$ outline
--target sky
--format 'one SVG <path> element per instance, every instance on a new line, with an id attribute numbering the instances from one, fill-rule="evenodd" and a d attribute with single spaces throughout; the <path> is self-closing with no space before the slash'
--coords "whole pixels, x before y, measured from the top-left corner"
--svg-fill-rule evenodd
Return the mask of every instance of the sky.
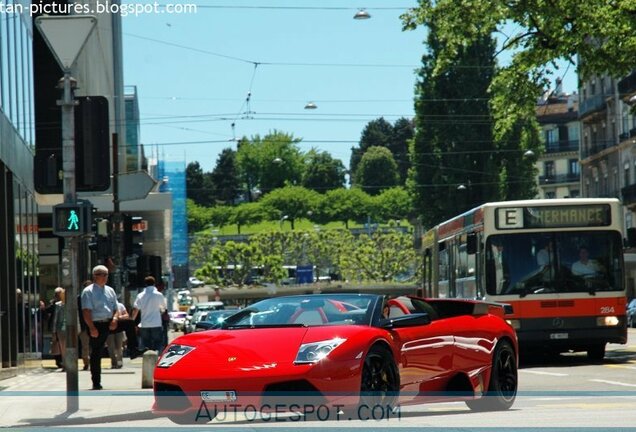
<path id="1" fill-rule="evenodd" d="M 400 15 L 417 4 L 416 0 L 227 0 L 174 0 L 197 5 L 196 12 L 182 14 L 170 13 L 150 13 L 123 17 L 124 82 L 128 86 L 136 86 L 139 99 L 141 123 L 141 141 L 146 147 L 146 154 L 157 151 L 159 157 L 169 161 L 199 162 L 203 171 L 213 171 L 219 153 L 226 147 L 236 149 L 236 140 L 244 137 L 263 136 L 274 130 L 285 132 L 301 139 L 300 147 L 303 152 L 314 148 L 328 152 L 348 166 L 352 147 L 356 147 L 366 123 L 381 117 L 392 123 L 401 117 L 413 118 L 414 114 L 413 102 L 416 73 L 425 50 L 426 30 L 402 31 Z M 563 89 L 567 92 L 576 91 L 576 76 L 570 74 L 565 77 Z M 354 20 L 353 15 L 363 8 L 372 16 L 367 20 Z M 304 109 L 311 101 L 318 107 L 312 110 Z"/>

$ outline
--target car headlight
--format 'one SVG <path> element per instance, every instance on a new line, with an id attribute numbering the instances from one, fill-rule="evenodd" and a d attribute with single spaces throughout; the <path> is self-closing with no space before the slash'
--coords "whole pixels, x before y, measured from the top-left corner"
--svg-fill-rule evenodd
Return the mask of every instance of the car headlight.
<path id="1" fill-rule="evenodd" d="M 301 345 L 294 363 L 297 364 L 311 364 L 319 362 L 323 359 L 334 349 L 345 341 L 345 339 L 339 338 L 334 338 L 334 339 L 304 344 Z"/>
<path id="2" fill-rule="evenodd" d="M 189 353 L 195 349 L 195 347 L 183 345 L 170 345 L 164 352 L 161 356 L 157 364 L 157 367 L 165 368 L 169 368 Z"/>

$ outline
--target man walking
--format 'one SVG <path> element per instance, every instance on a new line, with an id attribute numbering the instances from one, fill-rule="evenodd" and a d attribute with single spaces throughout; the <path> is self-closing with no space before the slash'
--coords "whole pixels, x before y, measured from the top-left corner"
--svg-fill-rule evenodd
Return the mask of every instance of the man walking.
<path id="1" fill-rule="evenodd" d="M 102 265 L 94 266 L 92 273 L 93 277 L 93 283 L 84 288 L 81 296 L 82 314 L 89 331 L 91 352 L 90 355 L 90 367 L 93 386 L 92 390 L 101 390 L 101 356 L 104 345 L 110 330 L 116 330 L 118 318 L 117 299 L 115 291 L 111 287 L 106 284 L 108 279 L 108 268 Z"/>
<path id="2" fill-rule="evenodd" d="M 138 294 L 133 305 L 132 320 L 134 321 L 141 310 L 140 332 L 141 340 L 147 349 L 155 350 L 160 354 L 163 350 L 164 346 L 162 320 L 161 316 L 162 312 L 166 310 L 167 304 L 165 297 L 159 292 L 155 286 L 155 278 L 152 276 L 145 276 L 144 281 L 145 287 L 144 291 Z"/>

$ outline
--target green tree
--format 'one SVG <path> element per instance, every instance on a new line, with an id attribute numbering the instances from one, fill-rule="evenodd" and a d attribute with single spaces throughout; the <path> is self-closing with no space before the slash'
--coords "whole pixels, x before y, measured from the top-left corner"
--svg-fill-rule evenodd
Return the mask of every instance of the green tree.
<path id="1" fill-rule="evenodd" d="M 400 181 L 399 182 L 400 185 L 405 185 L 408 175 L 408 171 L 411 165 L 409 155 L 409 143 L 412 139 L 415 133 L 414 121 L 402 117 L 396 121 L 393 127 L 392 141 L 388 147 L 392 154 L 397 164 Z"/>
<path id="2" fill-rule="evenodd" d="M 234 208 L 229 221 L 237 226 L 238 234 L 241 234 L 241 226 L 250 225 L 258 223 L 266 219 L 268 215 L 266 211 L 259 202 L 253 202 L 251 203 L 246 203 L 239 205 Z"/>
<path id="3" fill-rule="evenodd" d="M 247 200 L 251 203 L 254 199 L 254 191 L 258 188 L 261 172 L 261 157 L 260 146 L 244 137 L 238 142 L 237 147 L 236 163 L 237 163 L 240 179 L 243 184 L 246 194 Z"/>
<path id="4" fill-rule="evenodd" d="M 219 203 L 229 204 L 233 204 L 242 190 L 237 165 L 236 156 L 236 152 L 230 148 L 224 148 L 217 158 L 216 165 L 211 174 L 210 179 L 212 186 L 215 200 Z"/>
<path id="5" fill-rule="evenodd" d="M 410 275 L 414 277 L 417 264 L 417 255 L 414 248 L 411 234 L 392 231 L 384 233 L 377 231 L 370 236 L 364 234 L 359 236 L 352 245 L 351 249 L 347 250 L 340 258 L 342 275 L 348 280 L 361 282 L 365 281 L 380 282 L 393 281 L 399 276 Z"/>
<path id="6" fill-rule="evenodd" d="M 220 228 L 225 226 L 232 222 L 233 215 L 234 209 L 230 206 L 217 206 L 209 208 L 209 223 L 215 226 Z"/>
<path id="7" fill-rule="evenodd" d="M 391 220 L 408 220 L 411 216 L 413 212 L 411 196 L 404 187 L 397 187 L 386 189 L 380 194 L 372 198 L 373 216 L 374 220 L 385 222 Z"/>
<path id="8" fill-rule="evenodd" d="M 321 202 L 321 196 L 317 192 L 298 186 L 287 186 L 273 190 L 261 200 L 262 205 L 268 210 L 270 215 L 280 215 L 279 217 L 290 221 L 292 229 L 294 229 L 295 220 L 308 217 L 309 213 L 315 211 L 319 202 Z"/>
<path id="9" fill-rule="evenodd" d="M 355 173 L 364 153 L 371 147 L 390 147 L 393 137 L 393 126 L 382 117 L 378 119 L 370 121 L 365 127 L 362 132 L 358 148 L 352 148 L 352 151 L 350 161 L 350 168 L 351 172 Z"/>
<path id="10" fill-rule="evenodd" d="M 195 203 L 201 205 L 205 203 L 204 174 L 199 162 L 190 162 L 186 168 L 186 194 L 187 198 L 192 200 Z"/>
<path id="11" fill-rule="evenodd" d="M 350 189 L 341 188 L 330 191 L 325 195 L 324 203 L 321 207 L 321 212 L 324 220 L 337 220 L 342 221 L 347 229 L 349 228 L 348 224 L 350 220 L 359 221 L 364 220 L 370 213 L 370 196 L 359 188 L 355 187 Z"/>
<path id="12" fill-rule="evenodd" d="M 431 22 L 436 22 L 436 32 L 440 45 L 437 63 L 432 71 L 433 76 L 443 76 L 455 61 L 458 52 L 490 36 L 494 30 L 506 36 L 497 55 L 511 58 L 507 65 L 499 70 L 493 80 L 491 91 L 495 138 L 503 142 L 517 127 L 523 126 L 533 118 L 535 102 L 547 85 L 548 78 L 556 68 L 556 60 L 563 60 L 577 66 L 577 72 L 583 80 L 595 74 L 607 73 L 611 76 L 624 76 L 634 68 L 633 54 L 636 50 L 636 6 L 630 1 L 591 0 L 583 2 L 576 0 L 565 0 L 541 2 L 512 2 L 501 0 L 443 0 L 439 1 L 419 0 L 419 6 L 402 15 L 405 29 L 413 29 L 420 25 L 429 26 Z M 513 34 L 506 35 L 505 27 L 517 29 Z"/>
<path id="13" fill-rule="evenodd" d="M 498 198 L 498 188 L 500 164 L 498 149 L 492 135 L 492 123 L 488 101 L 488 90 L 496 67 L 493 60 L 495 44 L 491 37 L 487 36 L 471 45 L 458 50 L 453 61 L 441 75 L 434 75 L 440 51 L 444 48 L 440 43 L 434 23 L 428 23 L 430 30 L 428 36 L 428 51 L 423 60 L 423 66 L 419 71 L 419 79 L 416 85 L 415 119 L 417 130 L 410 147 L 412 167 L 409 173 L 408 188 L 414 199 L 414 207 L 421 216 L 425 226 L 431 226 L 455 215 L 475 205 Z"/>
<path id="14" fill-rule="evenodd" d="M 196 276 L 201 278 L 207 282 L 222 285 L 237 285 L 242 286 L 246 284 L 252 272 L 252 268 L 258 266 L 263 260 L 263 252 L 256 244 L 229 241 L 224 243 L 217 243 L 209 250 L 208 255 L 204 258 L 205 262 L 195 273 Z"/>
<path id="15" fill-rule="evenodd" d="M 265 194 L 275 189 L 288 185 L 300 185 L 302 179 L 304 168 L 304 162 L 302 153 L 298 147 L 299 139 L 293 137 L 293 135 L 277 131 L 274 131 L 263 137 L 259 144 L 261 147 L 261 167 L 259 185 L 261 191 Z"/>
<path id="16" fill-rule="evenodd" d="M 334 159 L 327 151 L 319 152 L 313 149 L 306 155 L 306 165 L 302 183 L 303 186 L 321 193 L 338 188 L 343 187 L 345 180 L 345 169 L 343 163 L 338 159 Z"/>
<path id="17" fill-rule="evenodd" d="M 397 165 L 390 151 L 385 147 L 374 146 L 366 150 L 355 172 L 355 184 L 371 195 L 377 195 L 383 190 L 397 185 L 399 181 L 397 169 Z"/>
<path id="18" fill-rule="evenodd" d="M 210 222 L 210 209 L 199 205 L 192 199 L 188 198 L 186 201 L 187 223 L 189 232 L 196 232 L 201 230 L 207 227 Z"/>

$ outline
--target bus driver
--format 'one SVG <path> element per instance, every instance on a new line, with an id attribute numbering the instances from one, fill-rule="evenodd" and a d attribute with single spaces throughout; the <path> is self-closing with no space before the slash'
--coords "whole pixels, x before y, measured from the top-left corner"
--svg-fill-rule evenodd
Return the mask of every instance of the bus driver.
<path id="1" fill-rule="evenodd" d="M 600 275 L 602 271 L 602 267 L 594 260 L 589 260 L 589 250 L 585 247 L 581 247 L 579 250 L 579 260 L 573 263 L 571 268 L 572 274 L 586 278 L 594 277 Z"/>

